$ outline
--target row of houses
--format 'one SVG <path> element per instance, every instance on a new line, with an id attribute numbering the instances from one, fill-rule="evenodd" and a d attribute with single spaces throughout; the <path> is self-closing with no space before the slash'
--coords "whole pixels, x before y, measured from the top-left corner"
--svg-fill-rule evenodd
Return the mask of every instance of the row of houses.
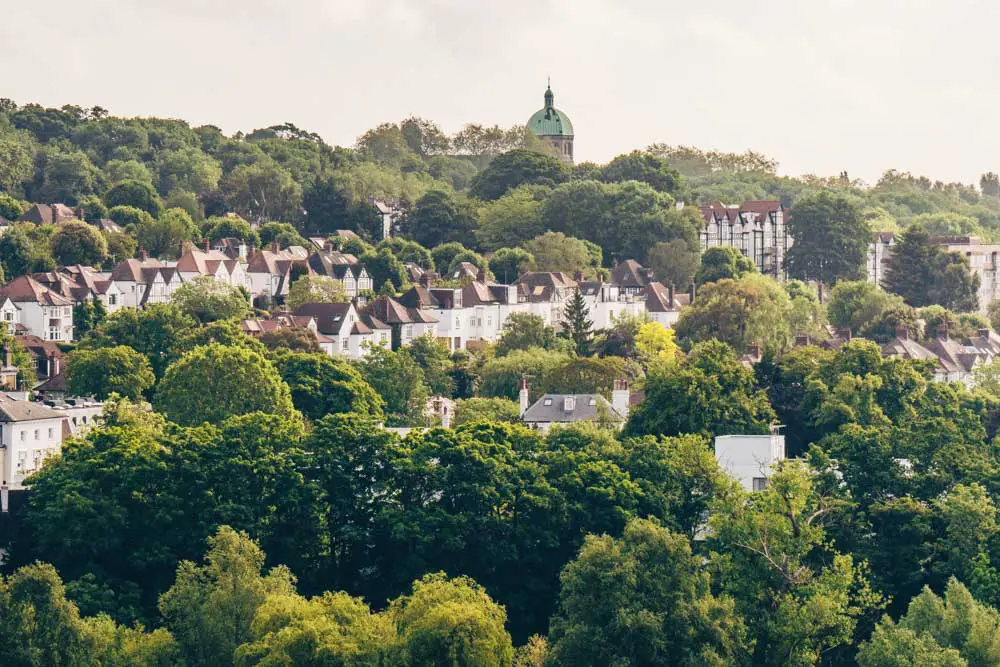
<path id="1" fill-rule="evenodd" d="M 631 259 L 615 266 L 609 281 L 589 280 L 559 272 L 527 272 L 510 285 L 492 282 L 482 270 L 461 286 L 435 286 L 433 274 L 421 273 L 417 283 L 399 297 L 380 296 L 367 302 L 325 303 L 307 304 L 290 313 L 279 312 L 267 319 L 254 318 L 242 321 L 242 328 L 248 334 L 258 336 L 287 327 L 304 327 L 315 334 L 321 348 L 332 354 L 360 358 L 370 344 L 390 346 L 394 349 L 409 344 L 419 336 L 430 335 L 451 351 L 474 349 L 498 340 L 509 317 L 517 312 L 538 315 L 548 326 L 559 327 L 566 304 L 578 292 L 582 295 L 595 329 L 606 328 L 623 316 L 645 316 L 668 327 L 678 319 L 681 308 L 691 302 L 693 292 L 677 293 L 673 287 L 655 281 L 650 272 Z"/>

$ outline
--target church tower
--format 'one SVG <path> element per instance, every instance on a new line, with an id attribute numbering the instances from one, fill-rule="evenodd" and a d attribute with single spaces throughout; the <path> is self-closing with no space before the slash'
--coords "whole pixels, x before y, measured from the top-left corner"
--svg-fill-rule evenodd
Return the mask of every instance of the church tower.
<path id="1" fill-rule="evenodd" d="M 573 127 L 567 115 L 554 107 L 554 95 L 549 84 L 544 94 L 544 107 L 531 116 L 527 123 L 527 128 L 540 138 L 546 140 L 553 146 L 561 160 L 572 167 L 574 160 L 573 148 L 574 138 Z"/>

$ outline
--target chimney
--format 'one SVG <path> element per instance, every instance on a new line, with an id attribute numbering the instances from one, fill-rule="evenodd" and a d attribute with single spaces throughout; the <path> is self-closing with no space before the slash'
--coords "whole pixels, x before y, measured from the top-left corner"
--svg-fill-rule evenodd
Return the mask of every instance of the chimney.
<path id="1" fill-rule="evenodd" d="M 947 323 L 941 323 L 937 328 L 937 337 L 939 340 L 946 341 L 949 339 L 949 331 Z"/>
<path id="2" fill-rule="evenodd" d="M 526 375 L 522 375 L 521 380 L 521 385 L 519 393 L 520 412 L 520 416 L 523 417 L 529 406 L 529 402 L 528 379 Z"/>
<path id="3" fill-rule="evenodd" d="M 326 251 L 332 251 L 335 249 L 333 239 L 327 239 L 324 241 L 323 250 Z"/>
<path id="4" fill-rule="evenodd" d="M 83 207 L 78 207 L 75 211 L 76 216 L 80 220 L 85 220 L 85 211 Z"/>
<path id="5" fill-rule="evenodd" d="M 986 328 L 982 328 L 978 329 L 978 337 L 984 338 L 988 338 L 989 337 L 990 329 Z"/>
<path id="6" fill-rule="evenodd" d="M 481 282 L 485 283 L 487 279 L 487 273 L 485 268 L 479 268 L 477 274 L 476 278 L 477 282 Z"/>
<path id="7" fill-rule="evenodd" d="M 450 428 L 451 424 L 451 415 L 450 415 L 447 403 L 443 403 L 441 410 L 441 426 L 444 428 Z"/>
<path id="8" fill-rule="evenodd" d="M 138 253 L 138 257 L 141 261 L 145 261 L 149 259 L 149 257 L 148 253 L 144 248 L 140 248 Z"/>
<path id="9" fill-rule="evenodd" d="M 582 282 L 584 278 L 583 272 L 579 271 L 576 271 L 573 276 L 574 281 L 578 282 Z"/>
<path id="10" fill-rule="evenodd" d="M 898 339 L 906 340 L 909 338 L 909 334 L 908 330 L 905 326 L 901 325 L 897 325 L 895 332 Z"/>
<path id="11" fill-rule="evenodd" d="M 432 281 L 432 277 L 431 272 L 427 271 L 421 274 L 418 281 L 421 286 L 425 288 L 430 288 Z"/>
<path id="12" fill-rule="evenodd" d="M 615 380 L 614 389 L 612 393 L 612 407 L 623 417 L 627 418 L 629 413 L 629 407 L 630 393 L 627 380 L 623 379 Z"/>
<path id="13" fill-rule="evenodd" d="M 278 241 L 277 240 L 273 240 L 271 244 L 271 251 L 274 253 L 278 253 L 280 250 L 280 246 Z"/>
<path id="14" fill-rule="evenodd" d="M 695 302 L 696 292 L 696 287 L 693 281 L 689 288 L 689 303 L 692 304 Z"/>
<path id="15" fill-rule="evenodd" d="M 204 241 L 204 252 L 209 252 L 211 248 L 211 243 L 210 239 L 206 238 Z"/>
<path id="16" fill-rule="evenodd" d="M 842 327 L 835 329 L 835 336 L 846 341 L 850 341 L 852 338 L 852 331 L 850 327 Z"/>
<path id="17" fill-rule="evenodd" d="M 668 306 L 670 310 L 673 310 L 675 302 L 675 287 L 672 282 L 667 285 L 667 287 L 669 306 Z"/>
<path id="18" fill-rule="evenodd" d="M 54 352 L 49 353 L 48 377 L 56 377 L 59 373 L 59 360 Z"/>

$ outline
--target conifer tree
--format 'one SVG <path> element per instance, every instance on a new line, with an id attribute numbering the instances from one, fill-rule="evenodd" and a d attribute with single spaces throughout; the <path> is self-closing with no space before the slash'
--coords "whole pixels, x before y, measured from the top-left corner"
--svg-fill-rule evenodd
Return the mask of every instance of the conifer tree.
<path id="1" fill-rule="evenodd" d="M 571 299 L 567 302 L 562 323 L 562 334 L 573 342 L 576 353 L 581 356 L 589 354 L 593 322 L 588 317 L 588 308 L 582 293 L 578 290 Z"/>

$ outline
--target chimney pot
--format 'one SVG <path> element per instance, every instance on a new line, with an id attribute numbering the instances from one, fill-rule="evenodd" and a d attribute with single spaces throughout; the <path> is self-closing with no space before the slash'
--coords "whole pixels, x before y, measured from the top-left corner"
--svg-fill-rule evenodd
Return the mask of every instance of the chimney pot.
<path id="1" fill-rule="evenodd" d="M 987 328 L 982 328 L 978 329 L 978 336 L 982 338 L 988 338 L 989 336 L 990 330 Z"/>
<path id="2" fill-rule="evenodd" d="M 940 340 L 949 340 L 949 331 L 947 323 L 941 323 L 937 328 L 937 335 Z"/>
<path id="3" fill-rule="evenodd" d="M 204 250 L 206 253 L 210 251 L 211 241 L 207 237 L 204 241 Z"/>
<path id="4" fill-rule="evenodd" d="M 667 285 L 667 287 L 669 306 L 671 310 L 674 308 L 675 300 L 675 287 L 672 282 Z"/>
<path id="5" fill-rule="evenodd" d="M 898 325 L 896 327 L 896 337 L 900 339 L 907 340 L 909 337 L 909 332 L 906 326 Z"/>

